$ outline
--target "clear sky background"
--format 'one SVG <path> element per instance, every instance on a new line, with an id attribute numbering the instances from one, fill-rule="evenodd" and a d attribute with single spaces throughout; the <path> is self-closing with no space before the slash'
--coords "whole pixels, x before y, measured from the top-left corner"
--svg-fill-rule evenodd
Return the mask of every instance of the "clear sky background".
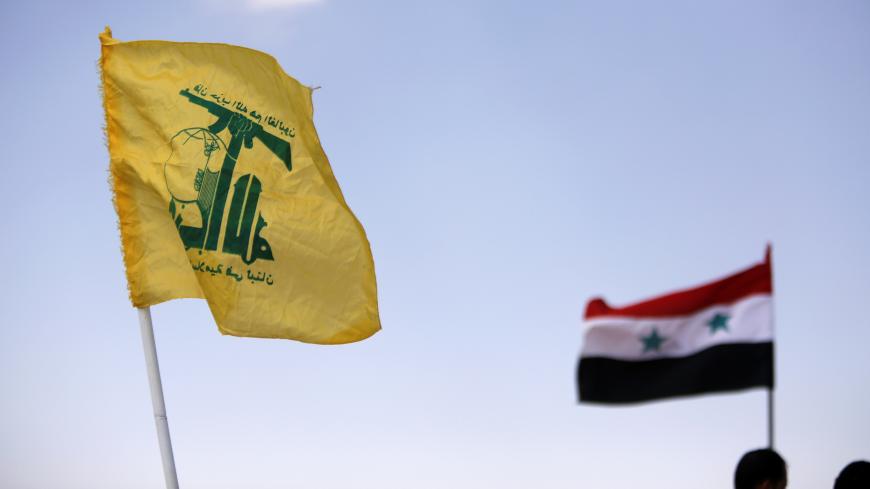
<path id="1" fill-rule="evenodd" d="M 577 406 L 574 380 L 585 300 L 597 294 L 619 305 L 715 278 L 761 260 L 766 242 L 774 244 L 777 368 L 777 447 L 788 461 L 793 489 L 825 488 L 847 462 L 870 455 L 870 4 L 863 0 L 590 2 L 524 1 L 160 1 L 148 2 L 3 2 L 0 11 L 3 114 L 0 118 L 3 293 L 0 302 L 0 486 L 12 489 L 157 488 L 163 483 L 136 312 L 129 304 L 107 174 L 98 74 L 99 32 L 109 23 L 120 40 L 157 39 L 238 44 L 268 52 L 304 84 L 324 87 L 315 93 L 315 122 L 345 196 L 368 232 L 375 259 L 384 331 L 359 344 L 333 347 L 220 336 L 203 300 L 175 301 L 152 308 L 179 478 L 183 488 L 427 489 L 458 488 L 728 488 L 737 458 L 766 442 L 766 394 L 760 390 L 619 408 Z"/>

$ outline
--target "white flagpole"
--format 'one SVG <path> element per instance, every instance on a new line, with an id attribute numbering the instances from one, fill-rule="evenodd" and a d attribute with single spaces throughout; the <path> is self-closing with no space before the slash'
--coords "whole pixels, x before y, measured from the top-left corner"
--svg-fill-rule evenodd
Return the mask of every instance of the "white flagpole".
<path id="1" fill-rule="evenodd" d="M 138 309 L 141 333 L 151 393 L 154 417 L 156 425 L 166 485 L 167 489 L 175 489 L 179 488 L 168 425 L 157 356 L 150 310 L 150 306 Z"/>

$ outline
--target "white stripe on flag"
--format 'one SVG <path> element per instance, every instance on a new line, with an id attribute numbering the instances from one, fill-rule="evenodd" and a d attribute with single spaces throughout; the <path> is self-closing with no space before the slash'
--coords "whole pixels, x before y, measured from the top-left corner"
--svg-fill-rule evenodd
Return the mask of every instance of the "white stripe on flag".
<path id="1" fill-rule="evenodd" d="M 586 333 L 581 357 L 603 357 L 636 361 L 687 356 L 719 344 L 768 342 L 773 340 L 772 311 L 772 298 L 768 293 L 748 297 L 729 305 L 712 306 L 687 316 L 663 318 L 598 317 L 584 322 Z"/>

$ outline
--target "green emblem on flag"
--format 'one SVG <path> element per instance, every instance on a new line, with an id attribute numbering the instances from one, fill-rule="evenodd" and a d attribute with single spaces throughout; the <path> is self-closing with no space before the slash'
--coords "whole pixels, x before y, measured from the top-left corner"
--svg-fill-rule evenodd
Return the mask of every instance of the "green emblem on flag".
<path id="1" fill-rule="evenodd" d="M 177 133 L 171 142 L 173 152 L 164 166 L 164 174 L 171 197 L 169 209 L 186 249 L 217 250 L 240 256 L 245 264 L 250 264 L 258 259 L 274 260 L 271 247 L 261 232 L 268 224 L 258 210 L 258 202 L 263 187 L 256 175 L 244 174 L 233 182 L 235 167 L 243 148 L 252 148 L 255 140 L 259 141 L 281 160 L 288 171 L 292 170 L 290 144 L 268 132 L 249 116 L 262 117 L 254 112 L 247 116 L 213 101 L 203 98 L 205 89 L 197 84 L 193 93 L 185 88 L 179 92 L 192 103 L 204 108 L 219 119 L 206 128 L 188 128 Z M 189 166 L 191 162 L 177 160 L 175 151 L 189 142 L 202 144 L 202 152 L 195 177 L 192 181 L 185 182 L 189 188 L 182 188 L 169 177 L 182 168 Z M 227 145 L 217 134 L 225 129 L 229 129 L 230 139 Z M 220 168 L 209 168 L 212 157 L 223 158 Z M 229 202 L 228 222 L 223 223 L 225 206 Z M 247 110 L 243 104 L 237 103 L 234 107 Z M 223 244 L 218 242 L 223 235 Z M 232 198 L 228 197 L 232 188 Z"/>
<path id="2" fill-rule="evenodd" d="M 727 314 L 717 313 L 714 316 L 707 324 L 710 329 L 710 333 L 711 335 L 716 333 L 716 331 L 720 330 L 728 332 L 728 326 L 727 321 L 731 318 Z"/>
<path id="3" fill-rule="evenodd" d="M 656 327 L 653 327 L 652 332 L 647 336 L 641 336 L 640 340 L 643 344 L 643 354 L 651 351 L 660 351 L 662 343 L 667 340 L 667 338 L 659 335 Z"/>

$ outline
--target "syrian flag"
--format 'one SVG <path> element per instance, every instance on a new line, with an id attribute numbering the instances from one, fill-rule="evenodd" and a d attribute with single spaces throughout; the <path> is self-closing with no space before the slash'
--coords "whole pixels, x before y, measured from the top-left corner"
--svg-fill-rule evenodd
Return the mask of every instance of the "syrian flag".
<path id="1" fill-rule="evenodd" d="M 581 402 L 606 403 L 632 403 L 671 397 L 763 387 L 773 388 L 773 317 L 770 251 L 768 247 L 764 262 L 711 283 L 619 308 L 612 307 L 599 297 L 589 301 L 585 314 L 585 337 L 578 368 L 579 398 Z"/>

